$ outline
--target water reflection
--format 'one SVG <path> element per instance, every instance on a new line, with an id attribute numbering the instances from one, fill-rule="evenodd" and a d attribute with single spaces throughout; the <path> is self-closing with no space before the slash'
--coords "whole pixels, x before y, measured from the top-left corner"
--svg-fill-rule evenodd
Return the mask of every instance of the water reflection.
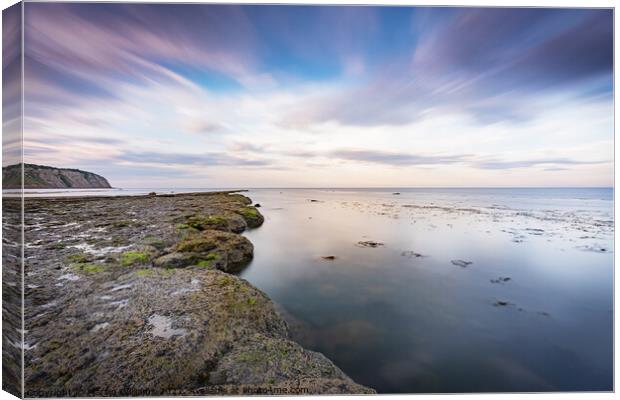
<path id="1" fill-rule="evenodd" d="M 394 196 L 391 191 L 361 190 L 256 190 L 249 193 L 267 219 L 263 227 L 246 233 L 255 246 L 255 259 L 242 275 L 284 307 L 295 338 L 307 347 L 323 352 L 355 380 L 385 392 L 535 391 L 556 390 L 610 390 L 612 382 L 612 256 L 613 242 L 612 193 L 609 189 L 514 190 L 399 190 L 402 195 Z M 384 243 L 376 247 L 358 246 L 360 241 Z M 455 259 L 472 263 L 455 265 Z"/>

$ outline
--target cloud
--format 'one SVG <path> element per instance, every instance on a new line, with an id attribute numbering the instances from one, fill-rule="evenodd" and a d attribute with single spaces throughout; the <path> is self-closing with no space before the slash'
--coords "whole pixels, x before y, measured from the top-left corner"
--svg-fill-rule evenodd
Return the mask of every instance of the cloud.
<path id="1" fill-rule="evenodd" d="M 198 118 L 189 119 L 185 125 L 185 127 L 188 132 L 192 132 L 200 134 L 218 133 L 222 133 L 228 130 L 224 125 L 219 123 L 206 120 L 202 120 Z"/>
<path id="2" fill-rule="evenodd" d="M 250 167 L 271 165 L 270 161 L 258 159 L 250 159 L 232 156 L 225 153 L 204 153 L 200 154 L 192 153 L 174 153 L 152 152 L 127 152 L 115 158 L 117 160 L 140 164 L 160 164 L 173 166 L 194 165 L 207 167 L 214 166 L 235 166 L 239 167 L 250 166 Z"/>
<path id="3" fill-rule="evenodd" d="M 84 95 L 109 95 L 110 86 L 119 81 L 126 83 L 141 84 L 152 82 L 175 82 L 189 85 L 190 81 L 174 71 L 176 66 L 189 65 L 225 74 L 241 84 L 259 80 L 251 69 L 256 63 L 254 59 L 255 47 L 253 28 L 240 7 L 189 5 L 107 4 L 41 4 L 26 4 L 25 16 L 26 26 L 26 42 L 25 53 L 29 78 Z M 31 92 L 31 96 L 36 96 L 36 92 Z"/>
<path id="4" fill-rule="evenodd" d="M 432 28 L 422 32 L 417 45 L 409 49 L 412 58 L 394 57 L 386 61 L 362 82 L 342 90 L 311 98 L 300 104 L 282 121 L 285 126 L 310 126 L 331 121 L 350 126 L 385 126 L 404 125 L 421 119 L 431 114 L 466 113 L 486 124 L 504 121 L 521 122 L 531 119 L 543 111 L 530 105 L 542 94 L 563 93 L 567 96 L 582 96 L 585 102 L 593 95 L 611 94 L 613 57 L 611 10 L 602 10 L 492 9 L 465 8 L 454 11 L 431 9 L 430 14 L 446 14 Z"/>
<path id="5" fill-rule="evenodd" d="M 609 163 L 609 160 L 586 161 L 564 158 L 535 159 L 523 160 L 480 160 L 485 157 L 468 154 L 444 155 L 426 155 L 398 152 L 379 151 L 367 150 L 348 150 L 344 149 L 331 152 L 325 156 L 346 160 L 381 164 L 393 166 L 445 166 L 453 164 L 460 164 L 480 169 L 495 170 L 515 169 L 548 166 L 544 171 L 553 171 L 566 170 L 568 166 L 591 165 Z"/>
<path id="6" fill-rule="evenodd" d="M 332 157 L 348 160 L 368 162 L 399 166 L 443 164 L 448 164 L 457 163 L 465 161 L 467 157 L 463 155 L 443 156 L 429 156 L 412 154 L 381 151 L 361 150 L 337 150 L 328 154 Z"/>
<path id="7" fill-rule="evenodd" d="M 561 158 L 559 159 L 523 160 L 519 161 L 487 161 L 474 163 L 475 167 L 483 169 L 506 169 L 527 168 L 539 166 L 552 165 L 565 166 L 586 165 L 601 164 L 611 162 L 609 161 L 583 161 Z M 561 170 L 557 168 L 546 168 L 546 171 Z"/>
<path id="8" fill-rule="evenodd" d="M 611 179 L 607 164 L 575 160 L 613 160 L 609 145 L 613 139 L 610 48 L 611 38 L 611 14 L 609 10 L 567 9 L 238 6 L 234 5 L 98 4 L 27 3 L 25 161 L 68 166 L 89 166 L 98 171 L 106 168 L 118 182 L 130 182 L 133 173 L 143 182 L 149 169 L 168 183 L 191 184 L 262 183 L 266 186 L 300 184 L 365 185 L 364 180 L 405 185 L 444 182 L 451 184 L 458 168 L 467 168 L 471 185 L 504 184 L 507 174 L 527 182 L 541 182 L 553 175 L 553 182 L 601 182 Z M 402 176 L 400 167 L 425 168 L 422 174 Z"/>
<path id="9" fill-rule="evenodd" d="M 234 153 L 239 152 L 262 153 L 266 151 L 266 146 L 256 144 L 251 142 L 243 141 L 236 141 L 229 146 L 229 150 Z"/>

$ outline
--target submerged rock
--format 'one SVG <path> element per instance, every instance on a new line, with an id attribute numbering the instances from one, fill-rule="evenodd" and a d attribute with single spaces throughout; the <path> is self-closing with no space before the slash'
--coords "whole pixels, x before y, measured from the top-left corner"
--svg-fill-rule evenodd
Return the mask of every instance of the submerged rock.
<path id="1" fill-rule="evenodd" d="M 384 246 L 384 243 L 373 241 L 360 241 L 356 244 L 360 247 L 368 247 L 375 248 L 380 246 Z"/>
<path id="2" fill-rule="evenodd" d="M 330 255 L 328 256 L 322 256 L 322 259 L 327 260 L 335 260 L 336 258 L 336 256 Z"/>
<path id="3" fill-rule="evenodd" d="M 411 258 L 418 258 L 425 257 L 425 256 L 419 253 L 412 251 L 403 251 L 401 254 L 401 256 Z"/>
<path id="4" fill-rule="evenodd" d="M 577 249 L 588 252 L 603 253 L 607 253 L 611 252 L 610 250 L 604 247 L 594 244 L 596 245 L 591 245 L 577 246 Z"/>
<path id="5" fill-rule="evenodd" d="M 474 263 L 470 261 L 466 261 L 458 259 L 459 260 L 451 260 L 451 263 L 454 265 L 459 266 L 463 268 L 465 268 Z"/>

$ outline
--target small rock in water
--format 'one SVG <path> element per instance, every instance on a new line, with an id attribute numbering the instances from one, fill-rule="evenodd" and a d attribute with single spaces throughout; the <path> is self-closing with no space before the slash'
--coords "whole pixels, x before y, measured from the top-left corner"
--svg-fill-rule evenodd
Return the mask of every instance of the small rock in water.
<path id="1" fill-rule="evenodd" d="M 395 192 L 391 194 L 395 195 L 399 195 L 402 193 L 398 192 Z"/>
<path id="2" fill-rule="evenodd" d="M 311 202 L 319 202 L 319 200 L 313 199 L 308 200 Z"/>
<path id="3" fill-rule="evenodd" d="M 498 300 L 494 303 L 494 306 L 498 307 L 501 306 L 507 306 L 511 304 L 511 303 L 507 302 L 509 301 Z"/>
<path id="4" fill-rule="evenodd" d="M 253 206 L 256 208 L 260 208 L 261 206 L 261 204 L 259 203 L 257 203 Z"/>
<path id="5" fill-rule="evenodd" d="M 384 243 L 372 241 L 360 241 L 356 244 L 361 247 L 368 247 L 375 248 L 379 246 L 383 246 L 384 244 Z"/>
<path id="6" fill-rule="evenodd" d="M 593 252 L 600 253 L 604 253 L 608 252 L 608 249 L 604 247 L 602 247 L 598 245 L 587 245 L 583 246 L 578 246 L 577 248 L 583 251 Z"/>
<path id="7" fill-rule="evenodd" d="M 461 260 L 451 260 L 451 263 L 454 265 L 459 266 L 463 268 L 465 268 L 472 264 L 473 264 L 473 262 Z"/>
<path id="8" fill-rule="evenodd" d="M 416 258 L 425 257 L 425 256 L 419 253 L 417 253 L 413 251 L 403 251 L 401 254 L 401 256 L 412 258 L 414 257 Z"/>
<path id="9" fill-rule="evenodd" d="M 511 280 L 511 278 L 509 277 L 500 277 L 496 279 L 491 279 L 490 282 L 493 283 L 499 283 L 504 284 L 502 283 L 507 282 Z"/>
<path id="10" fill-rule="evenodd" d="M 330 255 L 328 256 L 322 256 L 322 259 L 327 260 L 335 260 L 336 258 L 336 256 Z"/>

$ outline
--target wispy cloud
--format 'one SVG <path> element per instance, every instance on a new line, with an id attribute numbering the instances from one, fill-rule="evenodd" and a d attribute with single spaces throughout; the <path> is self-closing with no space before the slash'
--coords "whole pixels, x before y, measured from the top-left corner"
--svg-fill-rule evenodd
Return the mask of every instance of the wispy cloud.
<path id="1" fill-rule="evenodd" d="M 541 160 L 531 160 L 509 161 L 493 161 L 479 162 L 474 164 L 477 168 L 486 169 L 504 169 L 527 168 L 533 167 L 554 165 L 555 166 L 564 166 L 587 165 L 610 163 L 610 161 L 600 160 L 602 161 L 583 161 L 568 159 L 543 159 Z M 561 168 L 557 167 L 555 168 L 545 168 L 545 171 L 553 171 L 564 170 L 567 168 Z"/>
<path id="2" fill-rule="evenodd" d="M 265 186 L 319 184 L 328 176 L 333 185 L 347 185 L 363 169 L 365 179 L 390 180 L 396 184 L 424 184 L 424 178 L 448 184 L 459 169 L 466 168 L 471 185 L 484 185 L 546 181 L 551 182 L 610 182 L 609 160 L 613 160 L 612 71 L 612 11 L 601 9 L 360 7 L 264 6 L 182 4 L 134 4 L 26 3 L 25 153 L 30 162 L 91 167 L 94 171 L 107 171 L 122 182 L 131 182 L 131 173 L 145 180 L 152 168 L 154 181 L 187 184 L 193 179 L 208 185 L 231 182 Z M 408 174 L 417 180 L 403 182 L 397 171 L 416 168 L 425 174 Z"/>
<path id="3" fill-rule="evenodd" d="M 381 151 L 361 150 L 339 150 L 330 153 L 330 156 L 346 160 L 360 161 L 400 166 L 446 164 L 459 163 L 465 161 L 468 157 L 463 155 L 441 156 L 433 156 Z"/>
<path id="4" fill-rule="evenodd" d="M 327 120 L 355 126 L 400 125 L 421 119 L 432 113 L 469 113 L 483 122 L 528 120 L 543 111 L 531 106 L 533 98 L 556 91 L 586 97 L 611 92 L 612 60 L 613 55 L 612 34 L 613 21 L 610 10 L 597 10 L 483 9 L 458 9 L 432 10 L 437 14 L 447 14 L 427 34 L 420 37 L 418 45 L 410 49 L 411 58 L 392 58 L 362 83 L 343 91 L 313 98 L 302 104 L 285 119 L 285 123 L 294 126 L 322 123 Z"/>
<path id="5" fill-rule="evenodd" d="M 117 160 L 141 164 L 162 164 L 174 166 L 179 166 L 194 165 L 207 167 L 212 166 L 234 166 L 238 167 L 249 166 L 267 166 L 271 164 L 268 160 L 250 159 L 232 156 L 224 153 L 203 153 L 199 154 L 193 153 L 175 153 L 153 152 L 128 152 L 116 157 Z"/>

